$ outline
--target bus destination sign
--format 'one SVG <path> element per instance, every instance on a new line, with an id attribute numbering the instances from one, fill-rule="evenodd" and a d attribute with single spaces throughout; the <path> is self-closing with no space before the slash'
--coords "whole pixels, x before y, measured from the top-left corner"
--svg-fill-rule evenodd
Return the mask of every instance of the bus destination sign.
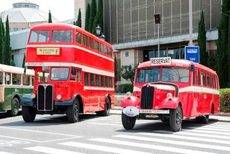
<path id="1" fill-rule="evenodd" d="M 37 55 L 60 55 L 60 48 L 37 48 Z"/>

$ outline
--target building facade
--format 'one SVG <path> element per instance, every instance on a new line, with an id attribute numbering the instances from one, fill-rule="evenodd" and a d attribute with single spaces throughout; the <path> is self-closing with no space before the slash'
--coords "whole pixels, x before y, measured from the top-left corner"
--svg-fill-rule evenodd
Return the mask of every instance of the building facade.
<path id="1" fill-rule="evenodd" d="M 91 5 L 91 0 L 74 0 L 74 13 L 76 20 L 78 16 L 79 8 L 81 11 L 82 26 L 83 27 L 85 27 L 85 22 L 86 10 L 87 6 L 90 2 Z"/>
<path id="2" fill-rule="evenodd" d="M 104 20 L 105 34 L 108 41 L 111 42 L 116 50 L 116 57 L 121 66 L 130 65 L 135 66 L 140 62 L 148 60 L 152 57 L 157 57 L 158 43 L 160 44 L 160 56 L 170 56 L 173 58 L 184 58 L 184 48 L 192 38 L 193 44 L 197 44 L 198 29 L 198 25 L 200 18 L 201 11 L 204 10 L 204 15 L 208 41 L 207 46 L 208 51 L 216 51 L 215 39 L 216 41 L 218 36 L 217 28 L 221 12 L 221 0 L 192 0 L 192 18 L 189 18 L 189 0 L 104 0 Z M 154 17 L 158 12 L 161 16 L 161 22 L 159 26 L 159 35 L 160 39 L 158 39 L 158 25 L 155 24 Z M 192 25 L 192 33 L 190 34 L 189 22 L 191 21 Z"/>

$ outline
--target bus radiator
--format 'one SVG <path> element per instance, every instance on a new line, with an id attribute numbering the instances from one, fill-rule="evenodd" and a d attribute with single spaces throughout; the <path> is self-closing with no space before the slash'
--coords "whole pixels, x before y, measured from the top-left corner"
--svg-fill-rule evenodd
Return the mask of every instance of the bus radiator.
<path id="1" fill-rule="evenodd" d="M 152 109 L 153 107 L 154 90 L 154 87 L 148 86 L 144 86 L 141 91 L 142 92 L 141 95 L 141 109 Z"/>
<path id="2" fill-rule="evenodd" d="M 53 109 L 53 87 L 50 85 L 39 85 L 38 88 L 38 92 L 37 97 L 38 95 L 37 104 L 37 110 L 40 111 L 52 111 Z"/>

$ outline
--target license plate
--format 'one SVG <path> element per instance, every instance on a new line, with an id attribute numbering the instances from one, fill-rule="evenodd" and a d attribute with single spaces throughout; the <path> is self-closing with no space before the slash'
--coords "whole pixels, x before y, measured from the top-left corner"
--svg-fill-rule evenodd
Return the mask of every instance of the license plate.
<path id="1" fill-rule="evenodd" d="M 140 109 L 140 113 L 154 114 L 169 114 L 169 110 L 160 110 L 146 109 Z"/>
<path id="2" fill-rule="evenodd" d="M 36 52 L 37 50 L 37 55 L 60 55 L 60 48 L 37 48 L 37 49 Z"/>

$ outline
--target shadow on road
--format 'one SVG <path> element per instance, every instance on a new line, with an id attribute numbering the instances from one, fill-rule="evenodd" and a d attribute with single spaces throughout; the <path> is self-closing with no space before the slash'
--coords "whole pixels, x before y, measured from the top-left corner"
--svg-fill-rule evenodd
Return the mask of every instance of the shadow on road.
<path id="1" fill-rule="evenodd" d="M 169 124 L 161 122 L 162 121 L 158 121 L 152 120 L 154 121 L 150 121 L 147 123 L 141 124 L 143 123 L 138 124 L 138 120 L 134 128 L 131 130 L 126 130 L 122 128 L 122 129 L 117 130 L 117 132 L 133 132 L 131 133 L 147 132 L 162 133 L 172 134 L 175 133 L 171 131 L 169 125 Z M 183 132 L 183 129 L 190 130 L 198 128 L 203 126 L 207 126 L 215 123 L 219 121 L 211 119 L 210 119 L 208 124 L 203 124 L 196 122 L 198 121 L 193 120 L 189 120 L 183 121 L 182 130 Z"/>
<path id="2" fill-rule="evenodd" d="M 100 118 L 100 116 L 94 115 L 81 115 L 80 118 L 80 122 L 74 123 L 69 123 L 66 116 L 64 115 L 47 115 L 47 116 L 35 118 L 35 121 L 30 123 L 25 123 L 23 120 L 21 116 L 14 117 L 12 118 L 17 118 L 17 120 L 10 119 L 13 117 L 10 117 L 4 116 L 8 118 L 10 122 L 5 122 L 1 124 L 0 125 L 1 126 L 44 126 L 55 125 L 59 125 L 66 124 L 64 125 L 72 124 L 70 125 L 76 124 L 80 124 L 82 122 L 92 119 Z M 4 118 L 3 116 L 2 118 Z"/>

